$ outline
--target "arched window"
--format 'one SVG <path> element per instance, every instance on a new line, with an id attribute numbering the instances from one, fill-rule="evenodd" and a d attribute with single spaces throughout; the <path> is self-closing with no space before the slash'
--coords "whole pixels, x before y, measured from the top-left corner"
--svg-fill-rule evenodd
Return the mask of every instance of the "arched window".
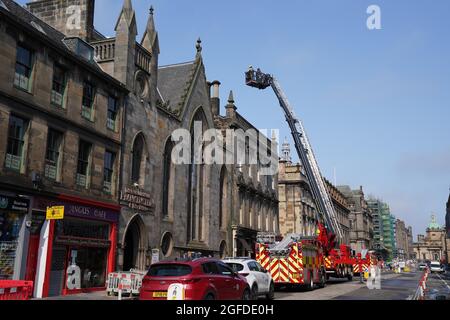
<path id="1" fill-rule="evenodd" d="M 170 137 L 165 146 L 163 158 L 163 196 L 162 211 L 163 217 L 169 217 L 169 197 L 172 179 L 173 178 L 171 173 L 172 169 L 172 160 L 171 156 L 173 147 L 173 143 Z"/>
<path id="2" fill-rule="evenodd" d="M 203 195 L 204 169 L 203 156 L 204 146 L 202 142 L 202 134 L 194 135 L 194 128 L 200 126 L 203 132 L 206 130 L 206 117 L 201 109 L 196 112 L 193 118 L 190 130 L 191 138 L 191 157 L 189 167 L 188 212 L 188 231 L 187 235 L 188 241 L 195 240 L 203 241 L 203 225 L 204 221 L 203 210 Z"/>
<path id="3" fill-rule="evenodd" d="M 142 182 L 142 181 L 141 177 L 143 176 L 144 162 L 144 151 L 145 143 L 144 138 L 142 134 L 139 134 L 135 139 L 133 146 L 132 153 L 132 167 L 131 182 L 134 183 L 138 183 Z"/>

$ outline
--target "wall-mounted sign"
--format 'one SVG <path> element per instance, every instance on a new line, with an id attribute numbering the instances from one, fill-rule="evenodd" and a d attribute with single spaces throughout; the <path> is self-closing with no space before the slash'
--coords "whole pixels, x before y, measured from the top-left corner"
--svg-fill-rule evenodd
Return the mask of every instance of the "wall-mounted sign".
<path id="1" fill-rule="evenodd" d="M 154 206 L 153 198 L 150 193 L 145 192 L 138 189 L 126 187 L 121 193 L 120 198 L 120 204 L 127 206 L 132 209 L 141 211 L 146 212 L 151 211 Z"/>
<path id="2" fill-rule="evenodd" d="M 103 221 L 117 222 L 119 218 L 119 212 L 109 209 L 79 204 L 62 200 L 58 200 L 36 197 L 34 200 L 34 208 L 40 210 L 46 210 L 47 207 L 58 206 L 65 206 L 65 216 L 71 216 L 91 219 Z"/>
<path id="3" fill-rule="evenodd" d="M 154 264 L 159 262 L 159 249 L 152 249 L 152 255 L 151 264 Z"/>
<path id="4" fill-rule="evenodd" d="M 60 220 L 64 219 L 64 206 L 55 206 L 51 207 L 48 207 L 46 211 L 46 219 L 49 220 Z"/>
<path id="5" fill-rule="evenodd" d="M 30 201 L 27 199 L 21 199 L 23 198 L 4 196 L 0 195 L 0 209 L 12 211 L 23 212 L 25 213 L 28 212 Z"/>

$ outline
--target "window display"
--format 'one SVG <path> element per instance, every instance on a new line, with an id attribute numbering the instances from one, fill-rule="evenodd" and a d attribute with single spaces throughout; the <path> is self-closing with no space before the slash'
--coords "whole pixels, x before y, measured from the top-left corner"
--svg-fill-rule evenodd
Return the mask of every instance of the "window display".
<path id="1" fill-rule="evenodd" d="M 18 240 L 21 226 L 23 219 L 23 215 L 18 213 L 0 212 L 0 280 L 12 280 L 14 273 L 14 265 L 16 257 L 18 244 Z"/>

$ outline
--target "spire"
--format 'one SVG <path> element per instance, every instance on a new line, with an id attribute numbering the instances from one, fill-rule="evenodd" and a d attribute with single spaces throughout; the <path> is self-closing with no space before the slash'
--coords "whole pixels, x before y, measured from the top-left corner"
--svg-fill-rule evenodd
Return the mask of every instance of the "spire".
<path id="1" fill-rule="evenodd" d="M 228 103 L 225 108 L 226 108 L 226 116 L 230 118 L 236 117 L 235 116 L 237 108 L 234 103 L 235 103 L 234 98 L 233 92 L 231 89 L 229 95 L 228 99 Z"/>
<path id="2" fill-rule="evenodd" d="M 136 23 L 135 12 L 132 6 L 132 0 L 124 0 L 123 6 L 120 14 L 115 27 L 115 31 L 117 31 L 119 25 L 123 18 L 125 20 L 128 26 L 128 28 L 137 34 L 137 27 Z"/>
<path id="3" fill-rule="evenodd" d="M 201 37 L 199 37 L 196 44 L 197 55 L 196 55 L 197 57 L 201 56 L 202 48 L 201 44 L 202 42 L 200 38 Z"/>
<path id="4" fill-rule="evenodd" d="M 156 54 L 159 54 L 159 45 L 158 34 L 156 30 L 154 19 L 154 7 L 150 6 L 148 19 L 147 24 L 141 43 L 142 46 L 151 52 L 154 52 L 156 49 Z"/>
<path id="5" fill-rule="evenodd" d="M 228 103 L 230 104 L 234 104 L 235 101 L 234 100 L 233 92 L 231 89 L 229 95 L 228 99 Z"/>

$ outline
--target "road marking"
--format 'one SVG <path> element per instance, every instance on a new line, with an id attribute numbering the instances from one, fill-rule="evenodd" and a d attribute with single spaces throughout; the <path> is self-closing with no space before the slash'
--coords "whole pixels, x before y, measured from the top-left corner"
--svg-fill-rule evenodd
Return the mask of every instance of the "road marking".
<path id="1" fill-rule="evenodd" d="M 449 289 L 450 291 L 450 287 L 446 281 L 442 278 L 440 274 L 437 274 L 441 281 L 444 282 L 445 286 L 446 284 L 447 289 Z"/>

